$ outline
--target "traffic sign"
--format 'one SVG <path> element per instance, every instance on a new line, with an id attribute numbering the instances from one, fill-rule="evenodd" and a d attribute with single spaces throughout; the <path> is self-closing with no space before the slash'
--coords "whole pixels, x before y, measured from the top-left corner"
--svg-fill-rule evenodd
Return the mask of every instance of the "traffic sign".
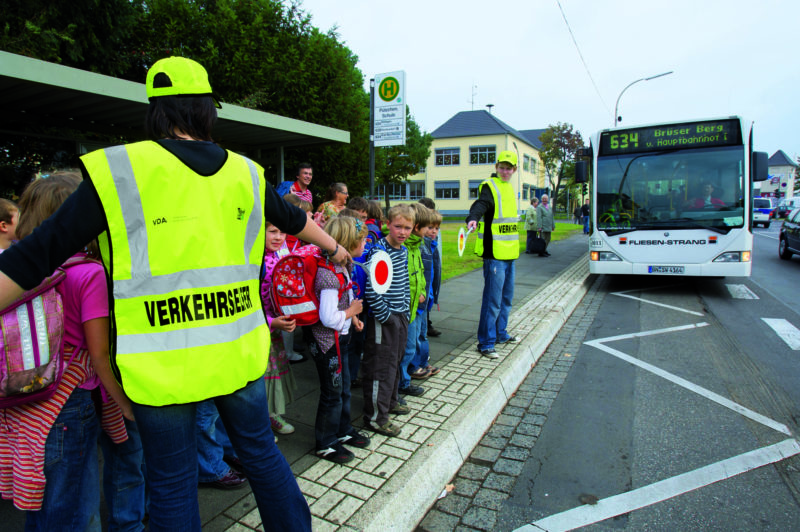
<path id="1" fill-rule="evenodd" d="M 406 140 L 406 112 L 405 89 L 405 71 L 399 71 L 375 75 L 375 93 L 373 114 L 374 146 L 385 146 L 404 145 Z"/>
<path id="2" fill-rule="evenodd" d="M 392 263 L 391 258 L 387 252 L 383 250 L 377 250 L 371 257 L 369 265 L 369 279 L 373 289 L 379 295 L 386 293 L 392 282 L 393 274 Z"/>

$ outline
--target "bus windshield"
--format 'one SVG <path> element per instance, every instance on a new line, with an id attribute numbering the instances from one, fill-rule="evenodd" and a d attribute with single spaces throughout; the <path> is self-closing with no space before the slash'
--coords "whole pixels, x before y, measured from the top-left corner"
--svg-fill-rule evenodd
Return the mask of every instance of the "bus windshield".
<path id="1" fill-rule="evenodd" d="M 743 145 L 735 146 L 624 154 L 598 157 L 596 172 L 596 199 L 595 208 L 597 229 L 618 233 L 641 229 L 679 229 L 704 228 L 723 233 L 744 225 L 745 174 Z"/>

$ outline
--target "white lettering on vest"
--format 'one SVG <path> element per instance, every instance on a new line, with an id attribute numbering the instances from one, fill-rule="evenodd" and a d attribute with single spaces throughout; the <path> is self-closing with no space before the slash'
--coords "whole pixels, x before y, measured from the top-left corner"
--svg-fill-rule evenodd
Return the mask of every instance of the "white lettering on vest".
<path id="1" fill-rule="evenodd" d="M 149 324 L 153 327 L 184 323 L 205 320 L 234 316 L 253 307 L 249 286 L 243 285 L 232 290 L 224 291 L 212 291 L 157 300 L 144 301 L 145 310 Z"/>

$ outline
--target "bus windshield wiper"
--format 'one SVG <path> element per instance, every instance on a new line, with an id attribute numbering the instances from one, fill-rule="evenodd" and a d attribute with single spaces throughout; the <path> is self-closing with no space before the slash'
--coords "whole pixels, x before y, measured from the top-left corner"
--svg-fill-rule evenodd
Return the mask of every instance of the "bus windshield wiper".
<path id="1" fill-rule="evenodd" d="M 650 228 L 651 229 L 684 229 L 688 227 L 711 230 L 719 234 L 727 235 L 730 230 L 728 227 L 722 228 L 716 226 L 703 224 L 691 218 L 682 217 L 684 218 L 678 218 L 660 221 L 647 222 L 647 224 L 639 225 L 640 229 Z"/>

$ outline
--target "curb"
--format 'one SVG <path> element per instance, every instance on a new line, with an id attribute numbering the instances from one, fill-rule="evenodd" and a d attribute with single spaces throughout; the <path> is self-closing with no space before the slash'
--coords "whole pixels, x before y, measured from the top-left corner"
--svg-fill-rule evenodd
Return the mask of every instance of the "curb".
<path id="1" fill-rule="evenodd" d="M 442 368 L 442 373 L 460 373 L 479 374 L 473 378 L 475 386 L 461 403 L 379 490 L 374 493 L 347 521 L 339 530 L 368 531 L 403 531 L 414 530 L 418 522 L 437 499 L 443 488 L 454 476 L 557 334 L 588 290 L 588 264 L 585 257 L 580 257 L 555 279 L 536 292 L 509 319 L 509 330 L 522 340 L 512 348 L 499 347 L 500 362 L 487 362 L 477 351 L 474 339 L 466 341 L 453 351 L 461 351 L 462 355 Z M 442 382 L 444 392 L 453 387 L 446 382 Z M 484 368 L 488 368 L 488 375 L 480 376 Z"/>

